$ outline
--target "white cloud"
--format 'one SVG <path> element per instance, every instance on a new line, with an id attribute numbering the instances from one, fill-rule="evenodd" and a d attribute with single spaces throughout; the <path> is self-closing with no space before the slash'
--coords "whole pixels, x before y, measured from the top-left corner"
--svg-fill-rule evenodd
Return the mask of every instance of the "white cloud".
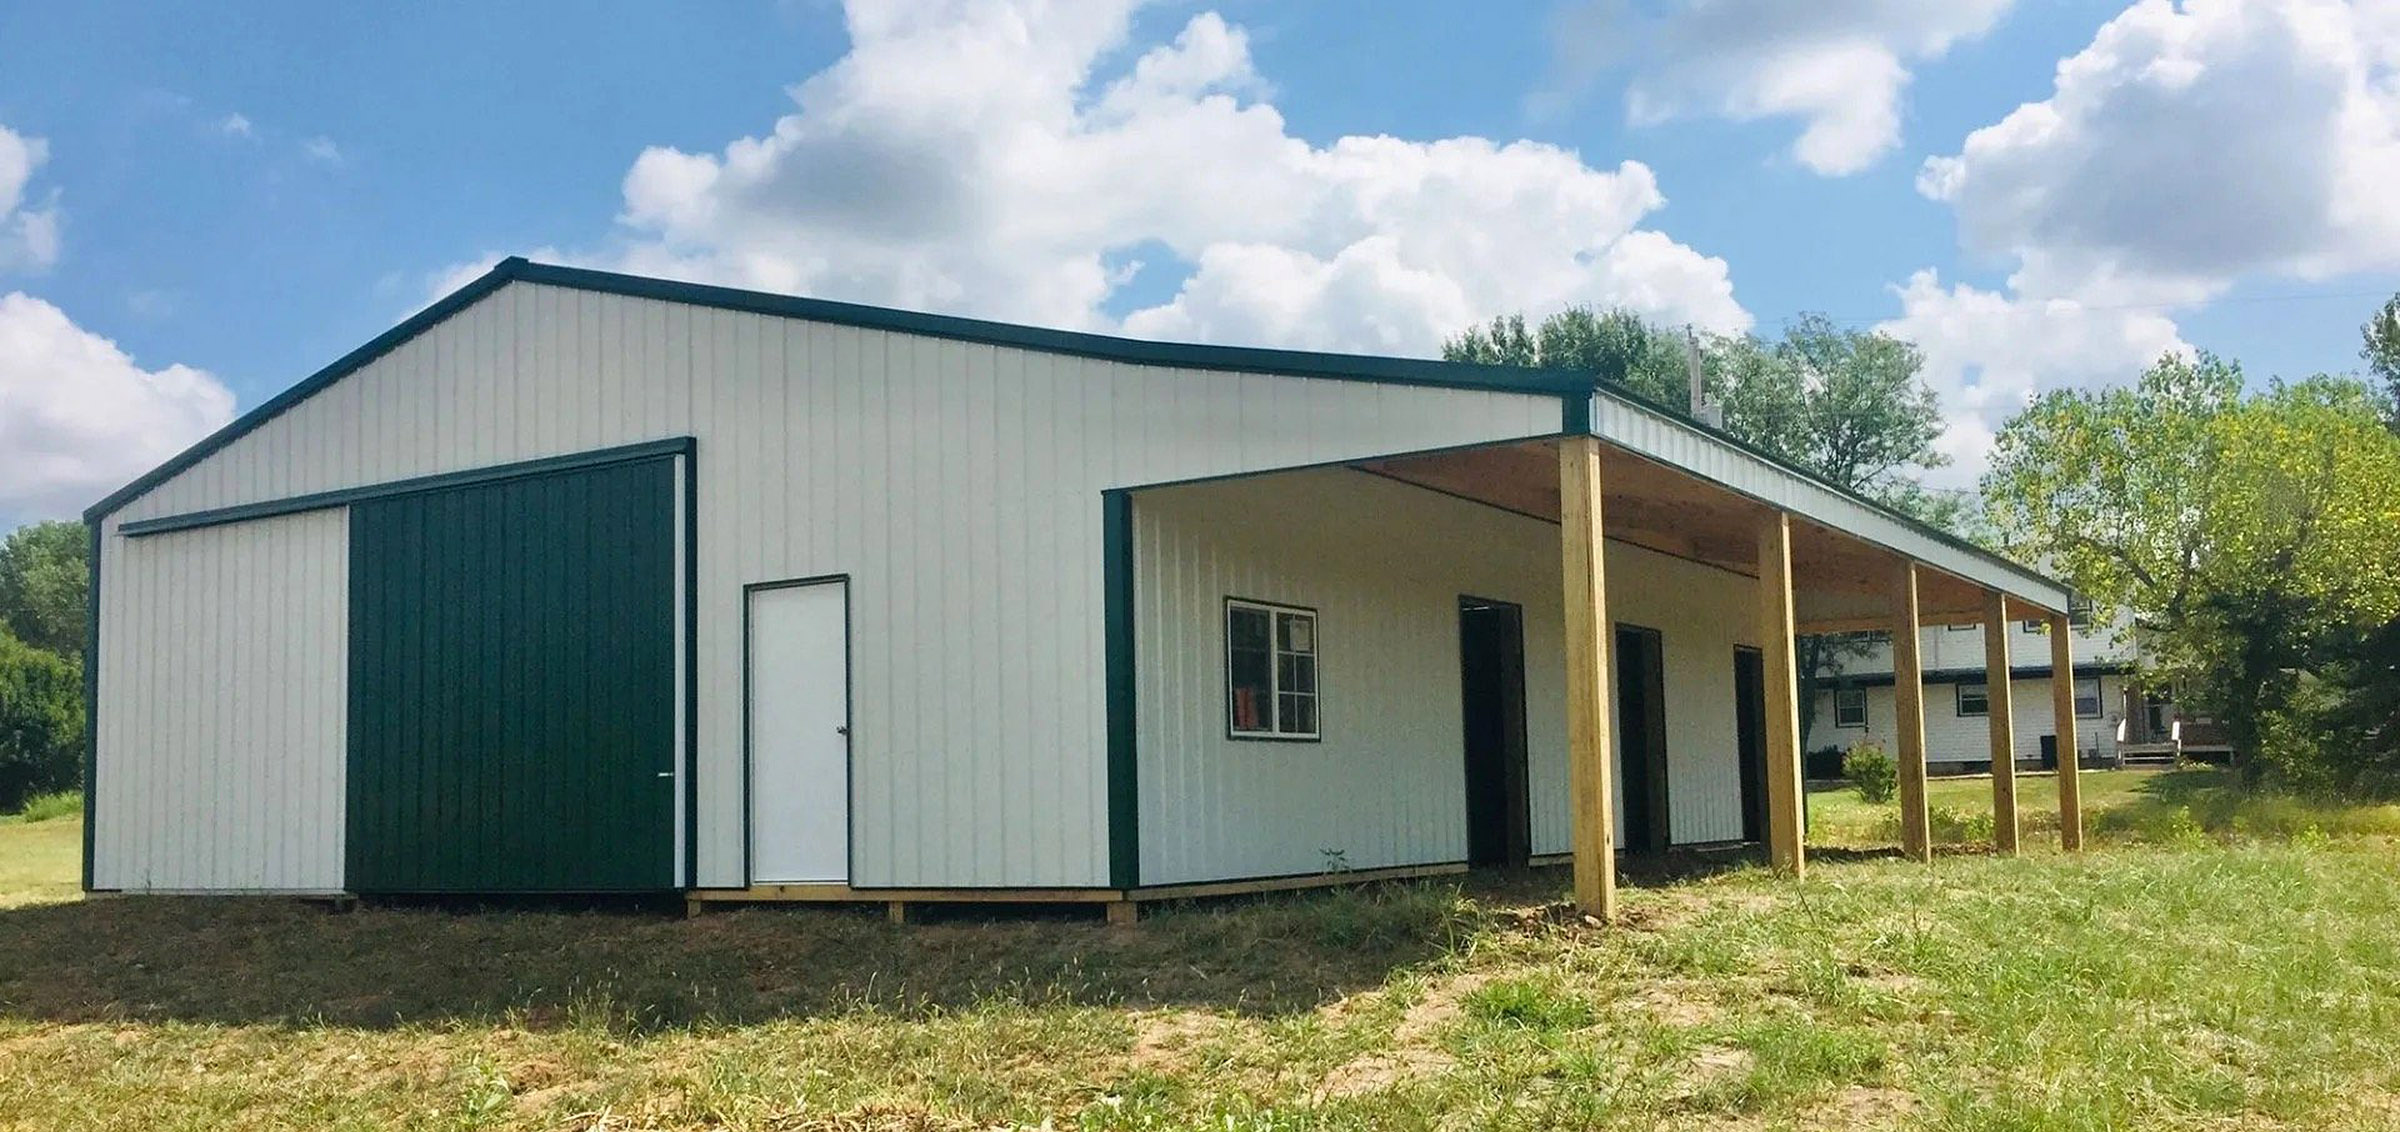
<path id="1" fill-rule="evenodd" d="M 1925 356 L 1924 378 L 1935 389 L 1948 420 L 1937 447 L 1954 461 L 1928 478 L 1944 486 L 1970 486 L 1985 468 L 1997 429 L 2042 391 L 2123 383 L 2166 353 L 2190 353 L 2171 318 L 2155 310 L 2095 307 L 2070 299 L 2033 300 L 1962 284 L 1945 286 L 1935 272 L 1926 269 L 1896 289 L 1903 313 L 1876 328 L 1917 344 Z"/>
<path id="2" fill-rule="evenodd" d="M 2015 0 L 1676 0 L 1657 18 L 1633 18 L 1622 0 L 1589 0 L 1561 25 L 1560 65 L 1565 83 L 1579 87 L 1622 61 L 1633 68 L 1626 92 L 1628 117 L 1647 126 L 1679 117 L 1712 114 L 1739 120 L 1798 118 L 1803 127 L 1790 152 L 1798 162 L 1821 175 L 1846 175 L 1866 168 L 1901 141 L 1902 99 L 1915 65 L 1938 58 L 1958 43 L 1989 31 Z"/>
<path id="3" fill-rule="evenodd" d="M 1955 208 L 1969 250 L 2015 263 L 2014 289 L 2035 297 L 2068 296 L 2103 303 L 2197 304 L 2251 274 L 2315 280 L 2346 272 L 2400 268 L 2400 210 L 2390 206 L 2400 179 L 2400 5 L 2388 0 L 2191 0 L 2179 8 L 2166 0 L 2143 0 L 2103 26 L 2085 49 L 2059 64 L 2052 94 L 1970 134 L 1958 154 L 1928 160 L 1919 178 L 1920 191 Z"/>
<path id="4" fill-rule="evenodd" d="M 58 261 L 60 215 L 53 192 L 38 208 L 27 204 L 27 191 L 34 174 L 47 160 L 48 148 L 45 139 L 26 137 L 0 125 L 0 271 L 45 269 Z"/>
<path id="5" fill-rule="evenodd" d="M 335 142 L 323 136 L 314 136 L 302 142 L 302 153 L 311 160 L 330 165 L 340 165 L 343 160 L 343 155 Z"/>
<path id="6" fill-rule="evenodd" d="M 235 398 L 227 388 L 208 373 L 178 364 L 146 371 L 110 340 L 78 327 L 56 306 L 22 293 L 0 294 L 0 515 L 30 518 L 72 515 L 231 419 Z"/>
<path id="7" fill-rule="evenodd" d="M 1516 309 L 1539 313 L 1572 303 L 1625 304 L 1662 320 L 1735 330 L 1751 320 L 1733 298 L 1726 266 L 1641 225 L 1666 199 L 1640 163 L 1594 168 L 1570 150 L 1528 142 L 1345 137 L 1319 147 L 1291 134 L 1252 63 L 1245 32 L 1210 12 L 1192 17 L 1170 43 L 1129 44 L 1130 0 L 1084 3 L 857 0 L 848 9 L 852 51 L 791 91 L 796 107 L 763 136 L 737 139 L 715 153 L 649 148 L 624 177 L 622 224 L 612 249 L 578 258 L 631 270 L 867 302 L 1058 325 L 1225 341 L 1426 354 L 1472 321 Z M 1189 273 L 1166 299 L 1122 316 L 1137 254 L 1153 260 L 1139 271 Z"/>
<path id="8" fill-rule="evenodd" d="M 254 124 L 244 115 L 235 111 L 218 120 L 217 127 L 220 132 L 227 136 L 247 139 L 255 136 Z"/>

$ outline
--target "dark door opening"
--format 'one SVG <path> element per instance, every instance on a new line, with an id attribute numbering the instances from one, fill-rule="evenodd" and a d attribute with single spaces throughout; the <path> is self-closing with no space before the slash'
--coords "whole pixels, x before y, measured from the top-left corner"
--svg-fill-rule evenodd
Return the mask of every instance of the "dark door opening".
<path id="1" fill-rule="evenodd" d="M 1765 825 L 1765 694 L 1762 652 L 1744 647 L 1735 650 L 1734 666 L 1739 778 L 1743 841 L 1753 843 L 1763 841 Z"/>
<path id="2" fill-rule="evenodd" d="M 1513 603 L 1461 596 L 1459 607 L 1462 706 L 1469 863 L 1478 866 L 1521 867 L 1527 863 L 1530 850 L 1522 617 L 1521 607 Z"/>
<path id="3" fill-rule="evenodd" d="M 1620 789 L 1624 819 L 1623 846 L 1628 852 L 1662 854 L 1670 841 L 1662 637 L 1657 630 L 1619 624 L 1615 636 L 1618 707 L 1617 725 Z"/>

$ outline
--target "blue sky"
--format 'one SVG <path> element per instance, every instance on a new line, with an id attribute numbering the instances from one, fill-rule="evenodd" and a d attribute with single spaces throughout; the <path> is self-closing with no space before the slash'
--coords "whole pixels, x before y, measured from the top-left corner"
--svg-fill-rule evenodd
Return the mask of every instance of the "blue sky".
<path id="1" fill-rule="evenodd" d="M 2264 374 L 2354 369 L 2359 321 L 2400 283 L 2400 227 L 2360 185 L 2393 184 L 2400 22 L 2385 0 L 2162 0 L 2134 7 L 2069 0 L 1571 1 L 1514 4 L 1360 3 L 1083 4 L 788 3 L 745 5 L 425 4 L 384 11 L 320 4 L 19 4 L 0 8 L 0 405 L 0 521 L 71 511 L 390 325 L 496 255 L 511 253 L 845 298 L 1170 337 L 1421 353 L 1472 317 L 1618 301 L 1665 321 L 1768 331 L 1802 310 L 1917 338 L 1953 420 L 1954 482 L 1970 478 L 1992 426 L 2039 389 L 2128 379 L 2161 348 L 2212 348 Z"/>

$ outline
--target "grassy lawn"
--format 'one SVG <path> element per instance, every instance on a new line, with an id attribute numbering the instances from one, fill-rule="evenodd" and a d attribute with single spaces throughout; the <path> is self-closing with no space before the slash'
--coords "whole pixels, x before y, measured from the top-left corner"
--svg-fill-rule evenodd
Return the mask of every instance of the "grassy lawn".
<path id="1" fill-rule="evenodd" d="M 1067 917 L 954 918 L 898 929 L 874 914 L 821 908 L 749 910 L 694 919 L 629 909 L 375 907 L 344 915 L 278 900 L 59 899 L 72 886 L 73 820 L 0 826 L 0 1128 L 952 1129 L 1018 1125 L 1087 1128 L 2393 1128 L 2400 1113 L 2400 842 L 2321 819 L 2291 837 L 2229 833 L 2261 807 L 2226 801 L 2221 781 L 2153 777 L 2110 786 L 2112 813 L 2154 806 L 2186 814 L 2157 845 L 2130 819 L 2085 856 L 1949 854 L 1925 868 L 1868 849 L 1829 849 L 1800 884 L 1736 863 L 1630 889 L 1627 927 L 1592 931 L 1550 911 L 1567 884 L 1561 870 L 1167 910 L 1126 932 Z M 1836 825 L 1832 795 L 1816 796 L 1819 833 Z"/>

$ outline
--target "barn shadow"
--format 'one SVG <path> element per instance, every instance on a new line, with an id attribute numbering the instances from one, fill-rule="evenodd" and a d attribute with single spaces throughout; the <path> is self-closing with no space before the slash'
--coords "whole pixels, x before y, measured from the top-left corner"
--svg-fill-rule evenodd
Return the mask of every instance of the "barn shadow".
<path id="1" fill-rule="evenodd" d="M 1441 956 L 1483 927 L 1527 923 L 1535 910 L 1556 907 L 1570 883 L 1563 866 L 1160 907 L 1133 930 L 1104 927 L 1088 908 L 950 907 L 903 928 L 885 923 L 877 906 L 758 906 L 685 920 L 677 903 L 382 904 L 344 912 L 289 898 L 112 897 L 0 910 L 0 1016 L 54 1022 L 167 1021 L 377 1028 L 461 1022 L 541 1028 L 598 1021 L 627 1032 L 838 1014 L 865 1008 L 914 1014 L 997 1001 L 1207 1009 L 1270 1016 L 1311 1010 Z M 1754 853 L 1677 854 L 1625 863 L 1628 884 L 1680 885 L 1755 861 Z"/>

